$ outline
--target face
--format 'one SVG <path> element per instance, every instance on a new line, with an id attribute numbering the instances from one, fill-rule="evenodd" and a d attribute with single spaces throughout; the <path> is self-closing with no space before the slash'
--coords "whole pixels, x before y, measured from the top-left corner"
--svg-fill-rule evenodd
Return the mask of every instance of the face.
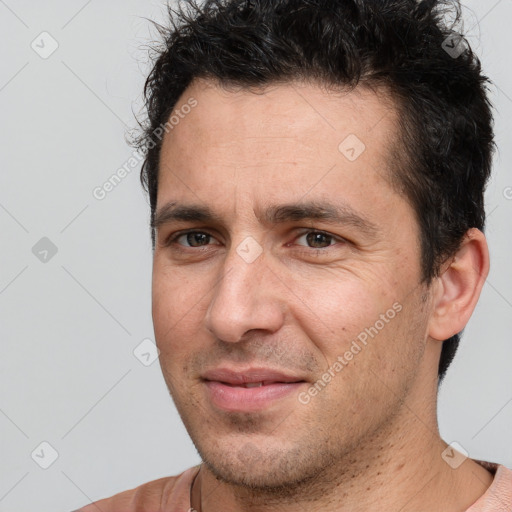
<path id="1" fill-rule="evenodd" d="M 227 91 L 212 82 L 196 81 L 187 89 L 176 108 L 194 98 L 197 103 L 163 138 L 157 201 L 157 237 L 153 273 L 153 319 L 163 375 L 185 425 L 207 467 L 224 481 L 258 487 L 299 484 L 353 455 L 362 446 L 371 446 L 398 415 L 404 398 L 414 387 L 424 358 L 429 310 L 420 281 L 419 230 L 410 204 L 390 187 L 387 177 L 390 168 L 389 149 L 397 130 L 395 109 L 385 95 L 360 88 L 350 92 L 329 92 L 315 84 L 278 84 L 256 94 L 247 90 Z"/>

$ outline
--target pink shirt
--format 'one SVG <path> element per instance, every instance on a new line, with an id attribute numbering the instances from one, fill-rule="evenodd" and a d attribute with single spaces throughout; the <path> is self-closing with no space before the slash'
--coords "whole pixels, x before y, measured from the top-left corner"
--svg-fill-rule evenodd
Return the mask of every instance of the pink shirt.
<path id="1" fill-rule="evenodd" d="M 494 479 L 491 485 L 487 490 L 466 512 L 512 512 L 512 471 L 504 466 L 476 460 L 480 464 L 490 471 L 494 475 Z"/>
<path id="2" fill-rule="evenodd" d="M 146 483 L 134 489 L 117 494 L 113 497 L 101 500 L 74 512 L 122 512 L 190 512 L 190 488 L 193 480 L 199 470 L 199 466 L 195 466 L 174 477 L 166 477 Z M 494 475 L 494 479 L 491 485 L 487 490 L 466 512 L 512 512 L 512 471 L 504 466 L 476 460 Z"/>

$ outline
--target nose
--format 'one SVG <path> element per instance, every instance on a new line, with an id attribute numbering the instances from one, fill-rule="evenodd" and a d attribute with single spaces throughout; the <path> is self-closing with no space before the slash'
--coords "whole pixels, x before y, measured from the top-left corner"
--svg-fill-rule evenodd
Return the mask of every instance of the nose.
<path id="1" fill-rule="evenodd" d="M 237 247 L 233 247 L 227 256 L 221 270 L 222 274 L 219 278 L 205 316 L 206 327 L 216 338 L 225 342 L 235 343 L 245 339 L 244 335 L 252 330 L 262 330 L 274 333 L 283 325 L 284 313 L 283 303 L 278 296 L 278 290 L 283 289 L 275 284 L 279 281 L 267 265 L 264 251 L 253 261 L 244 258 L 243 252 L 237 252 Z"/>

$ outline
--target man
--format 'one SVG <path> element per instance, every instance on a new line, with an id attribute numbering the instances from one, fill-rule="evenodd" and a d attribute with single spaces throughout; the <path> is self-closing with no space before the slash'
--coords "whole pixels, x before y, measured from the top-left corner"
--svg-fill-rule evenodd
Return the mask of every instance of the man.
<path id="1" fill-rule="evenodd" d="M 442 2 L 431 0 L 213 0 L 173 15 L 173 28 L 146 84 L 148 122 L 138 144 L 148 152 L 141 175 L 150 197 L 154 256 L 153 279 L 153 318 L 162 371 L 179 413 L 204 463 L 177 476 L 160 479 L 82 508 L 82 512 L 291 511 L 512 511 L 512 471 L 501 465 L 471 460 L 443 441 L 438 432 L 436 405 L 438 387 L 455 353 L 461 332 L 472 314 L 489 270 L 483 194 L 490 172 L 493 143 L 492 118 L 479 63 L 464 39 L 445 27 Z"/>

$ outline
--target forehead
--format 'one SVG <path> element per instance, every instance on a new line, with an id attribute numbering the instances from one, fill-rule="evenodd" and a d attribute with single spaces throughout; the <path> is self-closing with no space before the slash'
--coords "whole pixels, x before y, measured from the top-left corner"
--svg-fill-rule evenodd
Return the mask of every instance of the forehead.
<path id="1" fill-rule="evenodd" d="M 361 87 L 351 91 L 329 90 L 317 84 L 293 82 L 269 85 L 261 89 L 225 88 L 209 80 L 197 80 L 184 92 L 173 112 L 179 112 L 182 106 L 195 100 L 196 106 L 180 116 L 180 121 L 165 135 L 161 152 L 157 208 L 166 202 L 185 199 L 209 204 L 226 205 L 234 195 L 252 203 L 253 210 L 258 210 L 262 203 L 297 202 L 304 198 L 314 201 L 339 198 L 358 209 L 369 205 L 387 207 L 383 198 L 395 193 L 389 184 L 390 145 L 395 143 L 397 126 L 397 111 L 386 92 Z"/>
<path id="2" fill-rule="evenodd" d="M 373 89 L 358 87 L 352 90 L 327 88 L 315 82 L 302 83 L 296 82 L 269 84 L 261 88 L 225 87 L 214 81 L 197 78 L 187 89 L 177 103 L 175 112 L 193 98 L 197 101 L 197 106 L 181 118 L 180 122 L 166 136 L 166 140 L 172 139 L 174 144 L 185 150 L 195 141 L 208 142 L 201 150 L 214 149 L 218 152 L 224 149 L 231 151 L 230 157 L 237 157 L 236 150 L 253 148 L 257 152 L 264 147 L 272 153 L 280 149 L 282 153 L 293 150 L 296 155 L 309 152 L 339 155 L 338 142 L 348 135 L 353 134 L 376 149 L 380 146 L 379 142 L 390 142 L 397 127 L 395 106 L 388 93 L 383 89 Z M 300 148 L 296 144 L 297 140 L 301 142 Z"/>

